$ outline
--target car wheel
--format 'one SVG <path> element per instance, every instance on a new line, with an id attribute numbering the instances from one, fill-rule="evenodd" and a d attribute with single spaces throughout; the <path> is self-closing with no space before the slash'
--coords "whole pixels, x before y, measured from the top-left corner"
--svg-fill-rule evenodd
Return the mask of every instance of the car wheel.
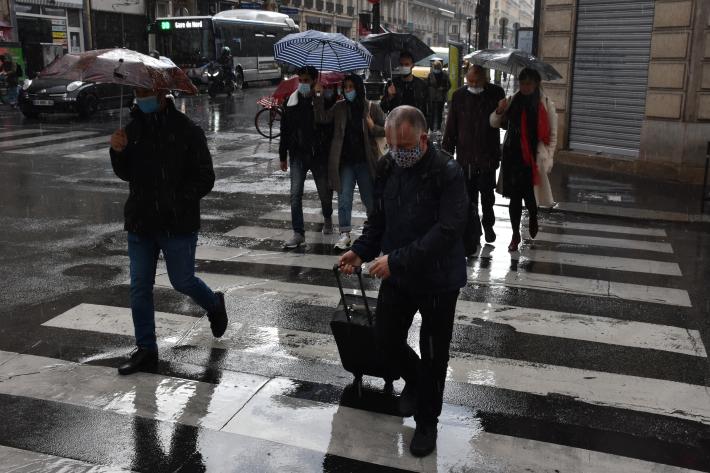
<path id="1" fill-rule="evenodd" d="M 87 94 L 79 105 L 79 116 L 82 118 L 87 118 L 93 115 L 97 111 L 98 107 L 98 100 L 96 96 L 91 94 Z"/>

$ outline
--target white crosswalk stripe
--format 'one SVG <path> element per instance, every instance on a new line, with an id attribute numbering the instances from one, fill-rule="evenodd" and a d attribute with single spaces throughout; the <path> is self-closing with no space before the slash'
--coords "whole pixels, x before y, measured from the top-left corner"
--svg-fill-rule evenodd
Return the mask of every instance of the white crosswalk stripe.
<path id="1" fill-rule="evenodd" d="M 34 137 L 11 140 L 4 140 L 0 142 L 0 149 L 11 148 L 57 140 L 64 140 L 74 138 L 84 137 L 98 134 L 98 132 L 92 131 L 72 131 L 70 132 L 58 132 Z"/>
<path id="2" fill-rule="evenodd" d="M 478 385 L 493 386 L 516 391 L 545 395 L 552 393 L 571 396 L 588 403 L 695 420 L 710 425 L 710 396 L 705 387 L 676 382 L 609 373 L 463 353 L 452 352 L 449 364 L 449 380 Z M 155 319 L 158 333 L 169 335 L 163 340 L 166 345 L 215 346 L 232 350 L 243 349 L 251 353 L 277 358 L 286 357 L 339 364 L 338 350 L 331 335 L 269 326 L 233 323 L 228 338 L 214 342 L 205 323 L 197 324 L 189 318 L 171 314 L 163 314 Z M 99 318 L 92 307 L 84 307 L 59 315 L 44 325 L 117 334 L 130 334 L 132 330 L 128 309 L 99 309 Z M 409 339 L 414 347 L 419 343 L 413 330 Z M 188 319 L 177 325 L 174 320 Z M 253 339 L 262 342 L 253 345 Z"/>
<path id="3" fill-rule="evenodd" d="M 14 150 L 13 153 L 22 154 L 51 153 L 61 153 L 65 151 L 71 151 L 83 149 L 93 145 L 103 144 L 103 150 L 106 156 L 108 156 L 108 152 L 110 135 L 101 136 L 71 141 L 69 142 L 42 146 L 38 146 L 19 150 Z"/>
<path id="4" fill-rule="evenodd" d="M 0 379 L 10 380 L 0 385 L 0 393 L 18 392 L 18 378 L 32 378 L 31 391 L 22 393 L 27 397 L 164 421 L 265 440 L 381 465 L 413 471 L 453 470 L 463 467 L 479 469 L 494 465 L 499 472 L 523 467 L 537 472 L 539 468 L 595 472 L 617 471 L 644 472 L 654 467 L 652 463 L 625 457 L 485 432 L 478 421 L 462 423 L 445 407 L 441 417 L 437 455 L 420 459 L 400 454 L 401 445 L 392 439 L 410 440 L 414 427 L 413 420 L 305 399 L 290 398 L 282 394 L 293 382 L 283 378 L 272 379 L 231 372 L 217 385 L 145 373 L 139 373 L 128 379 L 117 378 L 108 368 L 81 365 L 48 358 L 14 354 L 13 360 L 0 367 Z M 19 464 L 19 459 L 29 459 L 36 466 L 58 458 L 29 453 L 22 454 L 2 446 L 0 455 Z M 60 459 L 63 466 L 73 471 L 102 472 L 99 468 L 89 470 L 84 462 Z M 52 387 L 77 386 L 74 392 L 53 392 Z M 680 468 L 666 467 L 661 471 L 670 473 L 688 471 Z M 102 390 L 104 383 L 112 383 L 111 397 Z M 145 399 L 155 399 L 155 406 L 145 403 Z M 327 430 L 317 426 L 331 426 Z"/>

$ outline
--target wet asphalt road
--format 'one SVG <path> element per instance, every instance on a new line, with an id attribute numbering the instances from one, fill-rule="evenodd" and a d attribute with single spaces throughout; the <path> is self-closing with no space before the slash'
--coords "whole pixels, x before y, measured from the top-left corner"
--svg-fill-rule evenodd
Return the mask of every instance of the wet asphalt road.
<path id="1" fill-rule="evenodd" d="M 158 372 L 118 378 L 114 368 L 132 348 L 132 329 L 128 307 L 128 260 L 121 216 L 128 186 L 113 175 L 108 157 L 108 137 L 118 124 L 117 112 L 102 112 L 88 122 L 64 115 L 27 120 L 6 108 L 0 109 L 0 261 L 4 270 L 0 309 L 0 471 L 328 471 L 566 471 L 710 471 L 710 392 L 708 388 L 708 235 L 698 226 L 553 213 L 543 215 L 539 237 L 511 256 L 506 249 L 511 233 L 503 200 L 496 209 L 498 241 L 470 260 L 470 280 L 459 301 L 437 453 L 420 461 L 407 454 L 414 422 L 396 416 L 394 398 L 383 393 L 381 380 L 369 379 L 362 399 L 348 388 L 352 377 L 341 368 L 328 323 L 339 298 L 329 267 L 335 262 L 334 237 L 322 237 L 315 186 L 308 180 L 305 199 L 308 248 L 284 253 L 280 244 L 289 233 L 288 175 L 278 170 L 277 145 L 257 136 L 253 123 L 257 99 L 272 88 L 250 88 L 231 100 L 221 98 L 212 103 L 205 97 L 178 99 L 177 106 L 205 128 L 218 178 L 213 192 L 202 202 L 203 222 L 197 265 L 199 275 L 213 288 L 225 289 L 231 324 L 223 340 L 213 341 L 202 310 L 171 288 L 160 261 L 155 293 L 161 362 Z M 367 278 L 368 294 L 375 298 L 378 282 Z M 556 183 L 576 182 L 572 176 L 555 176 Z M 363 207 L 358 206 L 354 223 L 361 224 Z M 575 192 L 562 187 L 555 195 Z"/>

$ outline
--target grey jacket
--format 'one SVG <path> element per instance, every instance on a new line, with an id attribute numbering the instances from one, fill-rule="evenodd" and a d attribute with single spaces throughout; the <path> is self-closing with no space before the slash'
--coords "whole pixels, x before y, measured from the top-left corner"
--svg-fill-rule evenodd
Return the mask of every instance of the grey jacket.
<path id="1" fill-rule="evenodd" d="M 334 123 L 334 132 L 328 162 L 328 175 L 329 187 L 337 192 L 341 192 L 340 177 L 340 164 L 347 120 L 347 104 L 344 99 L 337 102 L 327 111 L 324 106 L 324 98 L 314 96 L 315 120 L 319 124 Z M 377 160 L 380 158 L 376 141 L 376 137 L 385 137 L 384 125 L 385 121 L 385 115 L 378 104 L 367 101 L 369 115 L 375 124 L 372 130 L 367 127 L 366 114 L 363 120 L 363 131 L 366 155 L 371 175 L 374 181 Z"/>

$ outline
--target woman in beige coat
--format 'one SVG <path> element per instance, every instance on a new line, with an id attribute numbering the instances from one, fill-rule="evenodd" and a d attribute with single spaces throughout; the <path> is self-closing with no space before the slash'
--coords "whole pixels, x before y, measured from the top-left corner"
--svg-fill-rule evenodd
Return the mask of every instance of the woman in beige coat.
<path id="1" fill-rule="evenodd" d="M 316 123 L 334 123 L 334 131 L 328 163 L 329 186 L 338 192 L 338 213 L 340 237 L 334 247 L 344 250 L 351 246 L 351 218 L 355 185 L 357 184 L 361 199 L 368 213 L 372 210 L 373 200 L 375 168 L 377 161 L 380 157 L 376 139 L 385 135 L 384 126 L 385 118 L 384 114 L 378 105 L 367 100 L 363 81 L 359 76 L 352 74 L 345 77 L 343 84 L 343 92 L 345 99 L 337 102 L 328 110 L 324 109 L 323 99 L 319 97 L 320 84 L 315 87 L 316 97 L 314 101 Z"/>
<path id="2" fill-rule="evenodd" d="M 501 100 L 497 109 L 491 114 L 490 121 L 492 127 L 507 129 L 501 165 L 502 194 L 510 199 L 509 210 L 513 233 L 509 251 L 517 251 L 521 240 L 520 227 L 523 200 L 529 213 L 529 234 L 534 239 L 538 231 L 537 211 L 538 207 L 536 196 L 539 195 L 546 205 L 553 205 L 547 174 L 551 171 L 557 139 L 557 123 L 556 110 L 553 102 L 543 94 L 540 88 L 541 77 L 537 71 L 525 69 L 519 74 L 520 90 L 510 99 Z"/>

